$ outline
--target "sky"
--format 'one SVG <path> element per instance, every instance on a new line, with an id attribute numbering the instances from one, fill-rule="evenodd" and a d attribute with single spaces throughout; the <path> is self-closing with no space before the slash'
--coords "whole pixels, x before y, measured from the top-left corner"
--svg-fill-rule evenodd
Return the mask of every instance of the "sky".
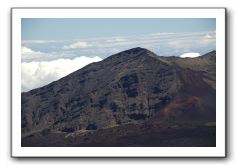
<path id="1" fill-rule="evenodd" d="M 139 18 L 117 18 L 113 19 L 107 18 L 72 18 L 23 18 L 21 22 L 22 52 L 21 51 L 22 67 L 22 91 L 28 91 L 35 88 L 40 87 L 58 79 L 92 62 L 100 61 L 109 56 L 127 49 L 137 47 L 141 47 L 154 51 L 157 55 L 166 56 L 195 57 L 216 49 L 216 20 L 213 18 L 162 18 L 143 19 Z"/>
<path id="2" fill-rule="evenodd" d="M 67 40 L 84 38 L 107 37 L 118 36 L 123 35 L 121 36 L 137 35 L 153 33 L 165 33 L 169 32 L 172 33 L 191 32 L 195 32 L 210 31 L 215 30 L 215 19 L 208 18 L 206 19 L 186 19 L 176 19 L 156 19 L 149 19 L 147 18 L 143 19 L 139 18 L 127 19 L 126 18 L 120 19 L 103 18 L 98 19 L 94 18 L 87 19 L 83 18 L 79 19 L 70 18 L 60 19 L 44 19 L 46 18 L 39 19 L 31 18 L 22 19 L 22 40 Z"/>

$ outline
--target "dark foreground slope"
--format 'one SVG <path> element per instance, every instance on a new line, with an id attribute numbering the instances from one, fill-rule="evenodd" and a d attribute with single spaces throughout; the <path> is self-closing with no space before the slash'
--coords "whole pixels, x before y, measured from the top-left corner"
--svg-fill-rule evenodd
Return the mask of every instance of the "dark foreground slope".
<path id="1" fill-rule="evenodd" d="M 134 48 L 111 56 L 101 62 L 93 63 L 63 78 L 48 85 L 22 94 L 22 145 L 25 146 L 215 146 L 215 119 L 216 115 L 215 108 L 215 52 L 211 52 L 203 56 L 196 58 L 159 57 L 148 50 L 141 48 Z"/>

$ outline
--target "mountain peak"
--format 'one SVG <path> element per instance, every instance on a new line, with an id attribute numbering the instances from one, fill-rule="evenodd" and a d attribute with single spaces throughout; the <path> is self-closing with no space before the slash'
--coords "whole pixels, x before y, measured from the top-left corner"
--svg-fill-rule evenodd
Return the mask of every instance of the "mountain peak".
<path id="1" fill-rule="evenodd" d="M 144 48 L 138 47 L 134 47 L 136 48 L 133 48 L 123 51 L 125 53 L 131 53 L 135 54 L 141 52 L 145 52 L 150 51 Z"/>
<path id="2" fill-rule="evenodd" d="M 145 54 L 143 55 L 148 54 L 156 54 L 147 49 L 139 47 L 134 47 L 136 48 L 132 48 L 121 52 L 121 54 L 136 54 L 134 55 L 139 54 Z"/>
<path id="3" fill-rule="evenodd" d="M 155 57 L 156 59 L 157 55 L 156 54 L 149 50 L 144 48 L 138 47 L 134 47 L 136 48 L 132 48 L 118 53 L 107 58 L 107 60 L 110 59 L 110 60 L 113 59 L 118 59 L 127 60 L 132 58 L 136 58 L 146 56 Z"/>

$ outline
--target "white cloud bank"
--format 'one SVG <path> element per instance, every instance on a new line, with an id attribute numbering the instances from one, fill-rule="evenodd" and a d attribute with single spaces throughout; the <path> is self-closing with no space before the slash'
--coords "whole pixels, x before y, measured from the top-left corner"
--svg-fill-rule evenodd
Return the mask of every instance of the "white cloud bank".
<path id="1" fill-rule="evenodd" d="M 30 48 L 23 46 L 21 48 L 21 57 L 22 61 L 29 60 L 34 60 L 38 58 L 40 58 L 46 54 L 44 53 L 39 51 L 35 51 Z"/>
<path id="2" fill-rule="evenodd" d="M 182 58 L 186 58 L 187 57 L 192 58 L 199 57 L 201 55 L 198 53 L 186 53 L 179 56 Z"/>
<path id="3" fill-rule="evenodd" d="M 116 37 L 114 38 L 108 39 L 105 41 L 111 43 L 118 42 L 123 42 L 128 41 L 123 37 Z"/>
<path id="4" fill-rule="evenodd" d="M 29 48 L 22 46 L 21 51 L 22 54 L 24 55 L 29 53 L 33 53 L 33 50 Z"/>
<path id="5" fill-rule="evenodd" d="M 87 42 L 78 41 L 80 42 L 73 43 L 69 45 L 66 45 L 62 48 L 65 49 L 74 49 L 81 48 L 82 49 L 92 47 L 92 45 Z"/>
<path id="6" fill-rule="evenodd" d="M 97 57 L 98 56 L 92 58 L 83 56 L 72 59 L 61 59 L 50 61 L 44 61 L 23 62 L 21 65 L 21 72 L 22 80 L 21 84 L 22 92 L 25 92 L 30 90 L 36 88 L 46 85 L 49 83 L 59 79 L 83 67 L 93 62 L 97 62 L 102 60 L 101 58 Z M 25 50 L 28 51 L 30 50 Z"/>
<path id="7" fill-rule="evenodd" d="M 37 51 L 35 51 L 27 47 L 23 46 L 21 48 L 21 52 L 22 58 L 26 58 L 31 56 L 34 55 L 41 54 L 41 52 Z"/>

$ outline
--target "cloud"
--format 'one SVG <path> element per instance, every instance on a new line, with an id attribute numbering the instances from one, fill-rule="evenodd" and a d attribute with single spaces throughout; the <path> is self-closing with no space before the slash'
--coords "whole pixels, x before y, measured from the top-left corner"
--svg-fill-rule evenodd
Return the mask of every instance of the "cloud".
<path id="1" fill-rule="evenodd" d="M 32 59 L 39 57 L 37 56 L 41 56 L 43 53 L 39 51 L 35 51 L 30 48 L 23 46 L 21 48 L 21 55 L 22 59 L 21 57 L 22 61 L 23 61 L 27 59 L 31 59 L 34 58 Z"/>
<path id="2" fill-rule="evenodd" d="M 194 58 L 200 56 L 200 54 L 198 53 L 194 53 L 190 52 L 192 53 L 186 53 L 179 56 L 182 58 L 187 58 L 185 57 Z"/>
<path id="3" fill-rule="evenodd" d="M 28 44 L 44 44 L 58 42 L 57 40 L 22 40 L 22 43 L 23 45 Z"/>
<path id="4" fill-rule="evenodd" d="M 81 48 L 82 49 L 92 47 L 92 45 L 87 42 L 78 41 L 78 42 L 68 45 L 66 45 L 62 48 L 65 49 L 76 49 Z"/>
<path id="5" fill-rule="evenodd" d="M 21 52 L 23 55 L 26 54 L 32 53 L 35 52 L 31 49 L 23 46 L 22 45 Z"/>
<path id="6" fill-rule="evenodd" d="M 23 62 L 21 65 L 21 77 L 22 92 L 28 91 L 32 89 L 40 87 L 46 85 L 51 82 L 59 79 L 83 67 L 93 62 L 97 62 L 102 60 L 101 58 L 97 57 L 98 56 L 92 58 L 83 56 L 82 57 L 78 57 L 73 59 L 61 59 L 50 61 L 43 61 Z"/>
<path id="7" fill-rule="evenodd" d="M 206 33 L 205 38 L 210 39 L 214 37 L 208 34 L 207 35 Z"/>
<path id="8" fill-rule="evenodd" d="M 54 52 L 47 53 L 39 51 L 31 50 L 33 49 L 23 46 L 21 48 L 21 61 L 24 62 L 40 61 L 56 59 L 60 58 L 60 54 L 59 51 L 56 55 Z"/>
<path id="9" fill-rule="evenodd" d="M 44 61 L 50 61 L 60 59 L 73 59 L 77 57 L 79 56 L 73 52 L 67 51 L 59 51 L 47 52 L 36 51 L 30 48 L 23 46 L 22 45 L 21 52 L 21 61 L 23 62 Z M 92 57 L 94 57 L 93 55 Z"/>
<path id="10" fill-rule="evenodd" d="M 216 32 L 214 31 L 209 33 L 208 33 L 203 37 L 206 39 L 216 39 Z"/>
<path id="11" fill-rule="evenodd" d="M 161 32 L 163 33 L 153 33 L 149 35 L 154 36 L 158 36 L 169 35 L 173 35 L 177 33 L 165 32 Z"/>
<path id="12" fill-rule="evenodd" d="M 73 59 L 76 57 L 83 56 L 93 57 L 96 56 L 103 58 L 105 58 L 121 51 L 135 47 L 143 47 L 148 49 L 162 56 L 178 56 L 181 54 L 188 52 L 195 52 L 203 54 L 216 49 L 216 31 L 205 31 L 203 32 L 165 33 L 158 33 L 135 35 L 120 36 L 104 37 L 94 38 L 66 40 L 59 40 L 56 42 L 51 41 L 51 42 L 37 40 L 28 42 L 28 45 L 26 40 L 23 45 L 25 47 L 30 48 L 33 52 L 24 53 L 26 55 L 21 57 L 23 62 L 37 61 L 46 61 L 60 59 L 60 58 Z"/>
<path id="13" fill-rule="evenodd" d="M 123 37 L 116 37 L 114 38 L 108 39 L 105 41 L 111 43 L 116 42 L 121 42 L 128 41 Z"/>

